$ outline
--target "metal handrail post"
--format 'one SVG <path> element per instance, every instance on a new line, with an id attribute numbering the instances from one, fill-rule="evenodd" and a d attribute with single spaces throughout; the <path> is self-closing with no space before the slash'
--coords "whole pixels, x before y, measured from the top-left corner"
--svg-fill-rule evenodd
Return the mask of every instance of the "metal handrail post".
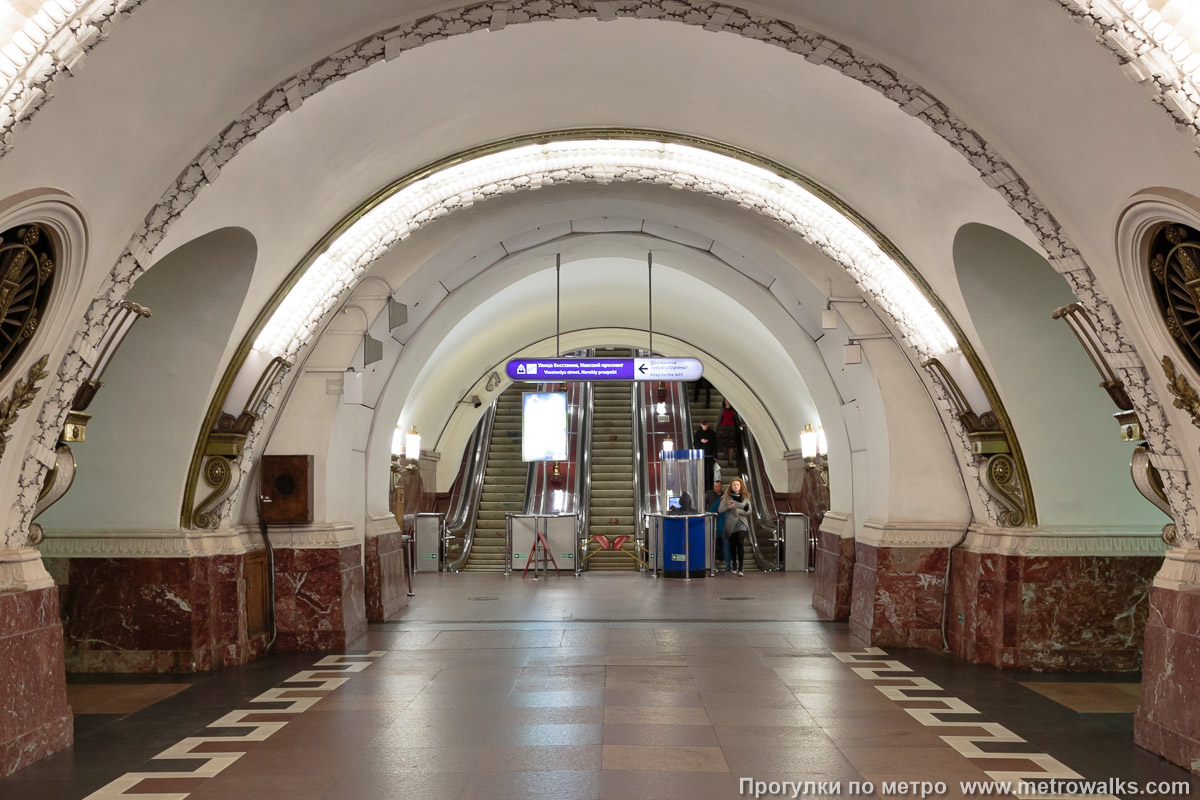
<path id="1" fill-rule="evenodd" d="M 504 573 L 507 577 L 512 571 L 512 512 L 507 512 L 505 518 L 506 522 L 505 531 L 505 552 Z"/>
<path id="2" fill-rule="evenodd" d="M 691 582 L 690 571 L 690 517 L 683 522 L 683 533 L 685 549 L 684 570 L 684 575 L 683 582 Z"/>

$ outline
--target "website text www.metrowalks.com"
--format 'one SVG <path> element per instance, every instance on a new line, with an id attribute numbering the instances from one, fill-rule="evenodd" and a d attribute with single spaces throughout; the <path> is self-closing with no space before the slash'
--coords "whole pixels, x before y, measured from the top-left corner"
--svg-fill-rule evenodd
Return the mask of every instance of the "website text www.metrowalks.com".
<path id="1" fill-rule="evenodd" d="M 1085 780 L 989 781 L 962 781 L 957 783 L 958 791 L 967 796 L 993 797 L 1014 795 L 1018 797 L 1040 797 L 1187 796 L 1191 794 L 1191 782 L 1185 781 L 1140 782 L 1113 778 L 1100 781 Z M 772 797 L 825 797 L 840 795 L 849 797 L 874 795 L 922 798 L 941 797 L 951 790 L 945 781 L 885 781 L 875 784 L 869 781 L 760 781 L 753 778 L 739 778 L 739 795 L 757 798 Z"/>

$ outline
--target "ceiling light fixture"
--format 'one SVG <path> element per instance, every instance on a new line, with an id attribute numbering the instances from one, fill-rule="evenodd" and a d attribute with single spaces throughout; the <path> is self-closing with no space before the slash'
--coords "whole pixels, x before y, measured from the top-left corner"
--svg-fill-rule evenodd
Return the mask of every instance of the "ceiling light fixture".
<path id="1" fill-rule="evenodd" d="M 922 357 L 931 357 L 958 348 L 952 332 L 904 270 L 849 218 L 796 182 L 768 170 L 726 155 L 687 145 L 649 141 L 619 140 L 558 141 L 517 147 L 449 166 L 402 188 L 367 212 L 315 259 L 276 310 L 256 340 L 255 347 L 275 355 L 291 356 L 317 332 L 319 322 L 377 258 L 432 218 L 519 187 L 537 188 L 559 182 L 585 180 L 653 182 L 723 196 L 780 221 L 841 265 L 878 306 L 891 315 L 901 333 Z"/>

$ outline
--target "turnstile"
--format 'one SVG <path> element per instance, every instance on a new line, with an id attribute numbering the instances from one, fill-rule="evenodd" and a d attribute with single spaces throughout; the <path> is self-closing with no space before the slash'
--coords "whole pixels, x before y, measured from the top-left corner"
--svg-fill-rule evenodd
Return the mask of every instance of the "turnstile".
<path id="1" fill-rule="evenodd" d="M 517 514 L 509 512 L 506 516 L 506 546 L 505 575 L 515 571 L 523 572 L 538 551 L 540 535 L 559 572 L 575 572 L 579 556 L 579 530 L 580 519 L 578 514 Z"/>
<path id="2" fill-rule="evenodd" d="M 811 556 L 812 556 L 809 518 L 807 514 L 796 512 L 784 512 L 779 514 L 782 552 L 782 569 L 786 571 L 810 571 Z"/>
<path id="3" fill-rule="evenodd" d="M 413 564 L 413 572 L 440 572 L 444 555 L 443 541 L 445 537 L 444 513 L 422 512 L 414 515 L 415 550 Z"/>

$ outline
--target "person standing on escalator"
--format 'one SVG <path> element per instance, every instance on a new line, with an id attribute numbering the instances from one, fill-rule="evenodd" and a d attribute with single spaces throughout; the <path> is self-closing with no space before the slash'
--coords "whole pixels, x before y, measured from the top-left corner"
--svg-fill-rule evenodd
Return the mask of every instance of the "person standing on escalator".
<path id="1" fill-rule="evenodd" d="M 723 406 L 719 416 L 718 431 L 718 447 L 727 451 L 728 458 L 736 472 L 737 466 L 736 450 L 739 444 L 739 431 L 741 423 L 736 412 L 727 399 L 723 399 Z"/>
<path id="2" fill-rule="evenodd" d="M 724 534 L 729 543 L 730 559 L 726 561 L 727 571 L 734 571 L 740 576 L 744 576 L 744 563 L 745 541 L 749 533 L 751 506 L 750 493 L 740 478 L 733 478 L 730 482 L 728 491 L 724 495 L 719 506 L 725 516 L 724 525 Z"/>
<path id="3" fill-rule="evenodd" d="M 704 454 L 704 465 L 705 473 L 704 482 L 706 486 L 710 486 L 714 480 L 714 468 L 717 456 L 718 440 L 717 433 L 710 428 L 707 421 L 703 421 L 694 433 L 692 447 L 696 450 L 702 450 Z"/>

